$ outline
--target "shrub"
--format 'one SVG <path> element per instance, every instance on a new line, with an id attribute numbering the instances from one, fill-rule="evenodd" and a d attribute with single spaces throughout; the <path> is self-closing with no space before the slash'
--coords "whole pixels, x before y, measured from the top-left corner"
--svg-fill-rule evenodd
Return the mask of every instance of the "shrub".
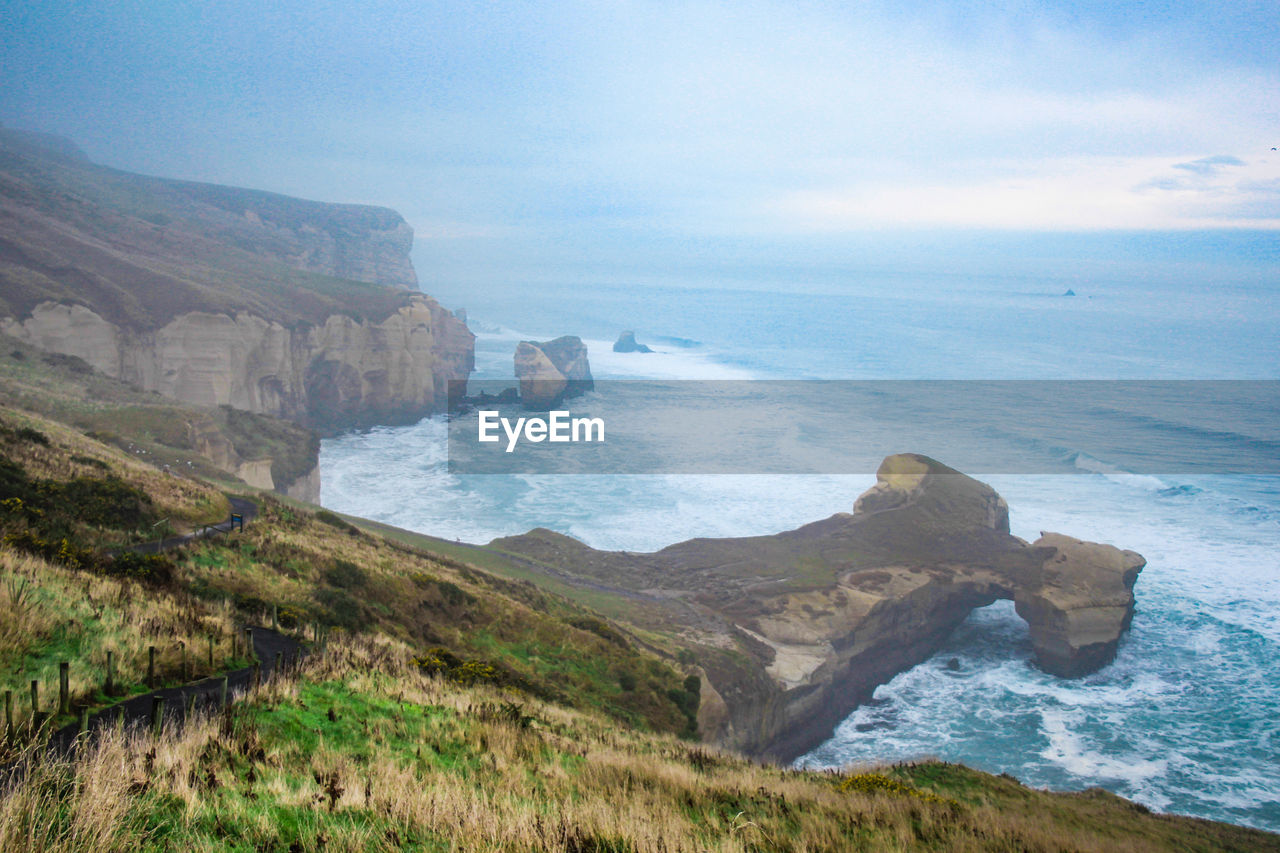
<path id="1" fill-rule="evenodd" d="M 956 806 L 956 802 L 919 789 L 881 773 L 870 772 L 851 775 L 839 783 L 839 790 L 847 792 L 855 792 L 867 795 L 887 795 L 912 797 L 926 802 Z"/>
<path id="2" fill-rule="evenodd" d="M 49 446 L 49 439 L 44 433 L 29 427 L 22 427 L 17 429 L 15 434 L 18 439 L 45 446 Z"/>
<path id="3" fill-rule="evenodd" d="M 350 589 L 363 586 L 367 581 L 367 573 L 357 565 L 347 560 L 338 559 L 332 568 L 328 569 L 324 575 L 325 580 L 333 586 L 343 589 Z"/>
<path id="4" fill-rule="evenodd" d="M 509 681 L 508 673 L 487 662 L 474 660 L 463 660 L 444 647 L 432 647 L 421 656 L 413 659 L 413 663 L 428 674 L 439 674 L 461 684 L 468 685 L 482 682 L 497 683 L 505 683 Z"/>
<path id="5" fill-rule="evenodd" d="M 316 520 L 329 525 L 353 535 L 357 535 L 360 533 L 359 529 L 347 522 L 339 516 L 332 512 L 327 510 L 319 510 L 314 516 Z"/>
<path id="6" fill-rule="evenodd" d="M 611 625 L 603 620 L 591 617 L 579 617 L 565 620 L 569 625 L 582 630 L 590 632 L 615 645 L 626 648 L 628 643 L 625 637 Z"/>
<path id="7" fill-rule="evenodd" d="M 436 579 L 435 584 L 441 595 L 448 604 L 455 607 L 464 604 L 469 604 L 474 602 L 475 598 L 457 585 L 449 581 Z"/>
<path id="8" fill-rule="evenodd" d="M 518 728 L 528 728 L 535 718 L 523 713 L 523 706 L 517 703 L 509 702 L 494 703 L 490 702 L 484 702 L 472 709 L 476 717 L 483 722 L 498 723 L 512 725 Z"/>
<path id="9" fill-rule="evenodd" d="M 59 353 L 49 353 L 44 356 L 43 360 L 49 365 L 63 368 L 74 374 L 86 374 L 94 372 L 92 366 L 82 359 L 76 356 Z"/>
<path id="10" fill-rule="evenodd" d="M 286 630 L 291 630 L 297 627 L 303 620 L 303 613 L 293 608 L 287 606 L 283 606 L 278 609 L 277 619 L 280 627 Z"/>
<path id="11" fill-rule="evenodd" d="M 316 599 L 323 606 L 329 624 L 351 630 L 362 630 L 374 621 L 369 611 L 342 589 L 325 588 L 316 592 Z"/>
<path id="12" fill-rule="evenodd" d="M 45 503 L 54 504 L 58 510 L 86 524 L 121 529 L 135 528 L 155 520 L 150 497 L 144 492 L 113 476 L 98 478 L 82 476 L 63 483 L 41 482 L 36 488 L 45 498 Z"/>
<path id="13" fill-rule="evenodd" d="M 95 567 L 96 557 L 92 552 L 75 546 L 68 538 L 52 539 L 44 539 L 31 530 L 24 529 L 6 533 L 3 538 L 4 542 L 14 547 L 42 557 L 51 562 L 55 562 L 73 569 L 88 569 Z"/>
<path id="14" fill-rule="evenodd" d="M 104 563 L 102 574 L 131 578 L 155 585 L 168 585 L 174 580 L 175 566 L 168 558 L 158 554 L 144 555 L 131 551 L 125 551 L 118 554 L 112 559 Z"/>

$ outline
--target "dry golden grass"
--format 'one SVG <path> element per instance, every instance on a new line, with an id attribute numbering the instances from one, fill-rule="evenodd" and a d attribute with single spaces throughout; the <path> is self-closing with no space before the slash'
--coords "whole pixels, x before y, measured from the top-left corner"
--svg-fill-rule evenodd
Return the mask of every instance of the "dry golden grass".
<path id="1" fill-rule="evenodd" d="M 903 781 L 903 793 L 864 794 L 841 789 L 843 776 L 772 768 L 671 738 L 626 731 L 603 717 L 566 710 L 489 687 L 462 688 L 425 675 L 407 663 L 408 648 L 384 639 L 335 642 L 326 656 L 311 659 L 300 682 L 270 681 L 230 718 L 199 719 L 178 736 L 155 742 L 140 733 L 111 732 L 72 764 L 47 763 L 30 769 L 0 804 L 0 849 L 25 851 L 118 850 L 288 850 L 627 851 L 634 853 L 692 851 L 983 850 L 1052 851 L 1280 849 L 1280 838 L 1227 826 L 1146 814 L 1116 797 L 1038 793 L 1001 779 L 953 767 L 974 789 L 964 798 L 933 795 L 913 786 L 909 769 L 884 769 Z"/>

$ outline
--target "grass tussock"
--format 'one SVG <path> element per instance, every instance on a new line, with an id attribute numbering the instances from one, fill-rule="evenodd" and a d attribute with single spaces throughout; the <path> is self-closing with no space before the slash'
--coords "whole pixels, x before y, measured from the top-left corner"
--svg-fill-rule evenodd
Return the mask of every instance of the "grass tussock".
<path id="1" fill-rule="evenodd" d="M 173 738 L 156 742 L 139 733 L 111 732 L 73 763 L 46 762 L 29 768 L 0 803 L 0 849 L 18 851 L 109 850 L 318 850 L 615 851 L 642 853 L 690 851 L 983 850 L 1051 851 L 1278 849 L 1278 837 L 1225 825 L 1147 814 L 1116 797 L 1038 793 L 1012 781 L 941 763 L 881 768 L 857 774 L 817 773 L 763 766 L 668 736 L 632 732 L 597 714 L 577 712 L 487 685 L 460 686 L 415 668 L 408 648 L 390 639 L 337 640 L 294 681 L 270 681 L 229 715 L 199 719 Z"/>

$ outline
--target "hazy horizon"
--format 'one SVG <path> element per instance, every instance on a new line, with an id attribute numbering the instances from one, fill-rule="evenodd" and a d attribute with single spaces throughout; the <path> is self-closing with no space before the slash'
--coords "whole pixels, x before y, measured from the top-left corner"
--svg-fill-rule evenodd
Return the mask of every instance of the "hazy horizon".
<path id="1" fill-rule="evenodd" d="M 158 175 L 252 187 L 320 200 L 377 204 L 399 209 L 417 232 L 414 260 L 424 289 L 549 280 L 679 283 L 683 278 L 784 286 L 882 273 L 942 272 L 1058 278 L 1171 277 L 1222 283 L 1272 281 L 1280 259 L 1280 78 L 1280 47 L 1269 36 L 1273 12 L 1266 3 L 1168 4 L 935 3 L 909 14 L 877 2 L 849 10 L 838 4 L 532 4 L 479 8 L 466 4 L 278 4 L 268 9 L 237 1 L 218 5 L 130 3 L 64 9 L 8 7 L 0 120 L 9 126 L 68 135 L 103 165 Z"/>

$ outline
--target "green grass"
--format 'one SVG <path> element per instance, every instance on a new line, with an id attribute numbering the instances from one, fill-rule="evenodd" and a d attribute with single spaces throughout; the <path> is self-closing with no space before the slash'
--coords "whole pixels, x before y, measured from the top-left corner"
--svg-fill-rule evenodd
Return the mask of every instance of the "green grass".
<path id="1" fill-rule="evenodd" d="M 790 853 L 833 850 L 1040 851 L 1277 850 L 1280 837 L 1228 825 L 1157 815 L 1106 793 L 1055 794 L 1027 789 L 1012 780 L 937 762 L 881 767 L 849 774 L 797 771 L 753 764 L 737 756 L 626 729 L 598 715 L 573 712 L 482 685 L 466 687 L 416 673 L 394 644 L 344 641 L 310 664 L 297 683 L 268 683 L 245 704 L 164 742 L 109 738 L 80 766 L 41 764 L 0 807 L 0 845 L 22 838 L 40 841 L 23 849 L 242 850 L 350 850 L 578 851 Z"/>

